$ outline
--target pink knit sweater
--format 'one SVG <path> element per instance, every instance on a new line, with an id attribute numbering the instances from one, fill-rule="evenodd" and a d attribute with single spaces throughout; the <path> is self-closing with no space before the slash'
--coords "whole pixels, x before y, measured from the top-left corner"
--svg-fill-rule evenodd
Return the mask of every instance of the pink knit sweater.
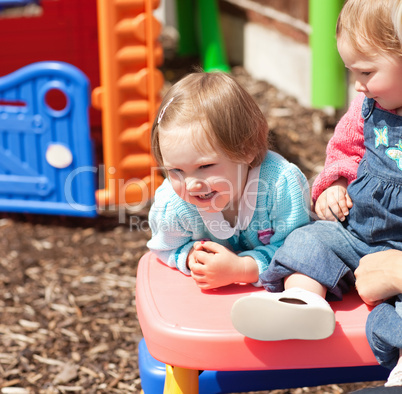
<path id="1" fill-rule="evenodd" d="M 321 193 L 329 187 L 333 182 L 342 177 L 348 179 L 348 184 L 356 179 L 358 165 L 362 158 L 365 152 L 363 128 L 364 128 L 364 120 L 361 115 L 362 106 L 364 99 L 364 94 L 359 94 L 352 102 L 347 112 L 341 119 L 337 125 L 333 136 L 329 142 L 326 151 L 327 156 L 324 169 L 315 180 L 312 189 L 312 199 L 315 202 Z"/>
<path id="2" fill-rule="evenodd" d="M 329 142 L 326 151 L 327 155 L 325 163 L 324 169 L 315 180 L 312 189 L 312 197 L 314 204 L 320 194 L 328 188 L 333 182 L 342 177 L 346 178 L 349 184 L 356 179 L 358 166 L 365 152 L 363 128 L 364 128 L 364 120 L 361 115 L 362 106 L 365 96 L 361 92 L 352 102 L 347 112 L 341 119 L 337 125 L 333 136 Z M 376 107 L 383 109 L 380 105 L 376 103 Z M 391 109 L 390 113 L 397 113 Z"/>
<path id="3" fill-rule="evenodd" d="M 333 137 L 329 141 L 326 151 L 327 155 L 325 163 L 324 169 L 315 180 L 312 189 L 312 198 L 314 203 L 322 192 L 326 190 L 333 182 L 342 177 L 346 178 L 349 184 L 356 179 L 358 166 L 365 152 L 364 139 L 364 120 L 361 115 L 362 105 L 365 97 L 364 93 L 360 93 L 352 102 L 348 110 L 336 126 Z M 380 105 L 376 103 L 376 107 L 383 109 Z M 393 109 L 390 113 L 397 113 Z"/>

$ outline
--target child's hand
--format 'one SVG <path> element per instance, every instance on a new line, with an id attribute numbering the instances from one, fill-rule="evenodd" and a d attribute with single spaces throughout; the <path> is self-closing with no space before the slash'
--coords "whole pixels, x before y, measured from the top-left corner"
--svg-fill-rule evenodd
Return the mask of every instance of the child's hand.
<path id="1" fill-rule="evenodd" d="M 187 257 L 187 266 L 191 271 L 191 268 L 194 264 L 195 263 L 195 259 L 194 255 L 195 251 L 194 246 L 193 247 L 190 251 Z"/>
<path id="2" fill-rule="evenodd" d="M 206 240 L 201 240 L 203 241 L 198 241 L 194 243 L 193 247 L 190 251 L 187 257 L 187 266 L 191 271 L 191 267 L 196 263 L 194 254 L 196 250 L 203 250 L 203 246 L 202 246 Z"/>
<path id="3" fill-rule="evenodd" d="M 192 272 L 192 276 L 200 289 L 211 289 L 227 285 L 238 282 L 250 283 L 258 281 L 258 266 L 254 259 L 248 256 L 240 257 L 223 246 L 214 242 L 209 241 L 207 242 L 198 242 L 194 244 L 194 263 L 189 263 L 189 267 Z"/>
<path id="4" fill-rule="evenodd" d="M 347 192 L 347 181 L 345 178 L 341 178 L 336 181 L 321 194 L 316 201 L 315 210 L 316 213 L 320 219 L 325 220 L 335 221 L 337 219 L 344 221 L 346 216 L 349 214 L 349 210 L 354 205 Z"/>

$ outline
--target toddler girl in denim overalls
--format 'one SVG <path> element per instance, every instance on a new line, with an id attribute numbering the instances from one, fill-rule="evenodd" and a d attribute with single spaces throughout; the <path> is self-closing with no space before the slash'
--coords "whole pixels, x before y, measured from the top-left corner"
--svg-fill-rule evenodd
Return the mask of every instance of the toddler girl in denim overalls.
<path id="1" fill-rule="evenodd" d="M 317 216 L 322 219 L 292 232 L 275 254 L 269 267 L 259 278 L 269 293 L 258 293 L 238 300 L 232 308 L 232 320 L 235 327 L 246 336 L 262 340 L 297 339 L 321 339 L 332 335 L 335 325 L 334 313 L 325 299 L 339 299 L 354 283 L 354 272 L 365 255 L 393 249 L 402 251 L 402 48 L 392 24 L 392 9 L 396 0 L 347 0 L 338 20 L 337 31 L 338 49 L 346 67 L 352 72 L 356 79 L 355 87 L 359 94 L 337 126 L 335 133 L 328 146 L 325 169 L 316 180 L 312 190 Z M 370 313 L 367 325 L 367 334 L 370 345 L 380 364 L 393 370 L 386 385 L 391 386 L 402 386 L 402 359 L 399 354 L 402 347 L 402 294 L 393 294 L 391 299 L 385 300 Z"/>

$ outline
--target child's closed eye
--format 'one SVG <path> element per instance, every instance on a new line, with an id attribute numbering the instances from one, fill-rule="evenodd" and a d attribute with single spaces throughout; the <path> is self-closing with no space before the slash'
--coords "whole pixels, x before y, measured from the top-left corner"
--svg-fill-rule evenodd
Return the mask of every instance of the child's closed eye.
<path id="1" fill-rule="evenodd" d="M 167 169 L 167 172 L 170 174 L 176 174 L 184 172 L 180 169 L 176 168 L 171 168 L 173 169 Z"/>
<path id="2" fill-rule="evenodd" d="M 206 169 L 211 167 L 215 165 L 213 164 L 205 164 L 207 165 L 203 165 L 198 168 L 200 169 Z"/>

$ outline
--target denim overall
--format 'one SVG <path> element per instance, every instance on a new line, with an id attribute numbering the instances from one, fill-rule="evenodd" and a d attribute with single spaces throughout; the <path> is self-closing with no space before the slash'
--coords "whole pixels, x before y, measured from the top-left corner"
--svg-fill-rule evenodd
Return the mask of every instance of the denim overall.
<path id="1" fill-rule="evenodd" d="M 388 242 L 393 248 L 402 249 L 402 121 L 401 117 L 375 107 L 375 100 L 365 98 L 362 109 L 362 115 L 365 120 L 364 127 L 364 136 L 366 152 L 358 167 L 357 178 L 347 189 L 354 205 L 349 214 L 347 229 L 369 244 L 375 244 L 381 242 Z"/>
<path id="2" fill-rule="evenodd" d="M 356 181 L 351 184 L 348 190 L 352 200 L 360 209 L 351 210 L 347 229 L 373 243 L 386 241 L 396 249 L 402 250 L 402 119 L 398 116 L 374 107 L 374 100 L 365 98 L 362 109 L 362 115 L 365 120 L 364 132 L 366 152 L 358 170 Z M 366 327 L 367 334 L 370 345 L 379 362 L 392 369 L 399 355 L 398 348 L 402 348 L 402 298 L 400 294 L 395 301 L 395 309 L 391 302 L 381 304 L 371 312 Z"/>
<path id="3" fill-rule="evenodd" d="M 273 292 L 283 291 L 283 279 L 295 272 L 302 273 L 316 280 L 328 288 L 327 300 L 342 299 L 342 293 L 346 292 L 354 282 L 353 272 L 358 267 L 360 259 L 365 255 L 389 249 L 402 250 L 402 117 L 390 113 L 375 107 L 374 100 L 365 98 L 362 108 L 362 115 L 365 120 L 364 133 L 366 152 L 358 167 L 357 179 L 349 185 L 348 192 L 354 204 L 345 222 L 316 221 L 295 230 L 287 237 L 282 247 L 277 250 L 267 270 L 260 275 L 260 281 L 266 290 Z M 399 295 L 396 300 L 377 306 L 370 314 L 367 325 L 367 336 L 371 347 L 378 361 L 387 368 L 394 368 L 399 356 L 399 350 L 402 346 L 402 299 Z"/>

